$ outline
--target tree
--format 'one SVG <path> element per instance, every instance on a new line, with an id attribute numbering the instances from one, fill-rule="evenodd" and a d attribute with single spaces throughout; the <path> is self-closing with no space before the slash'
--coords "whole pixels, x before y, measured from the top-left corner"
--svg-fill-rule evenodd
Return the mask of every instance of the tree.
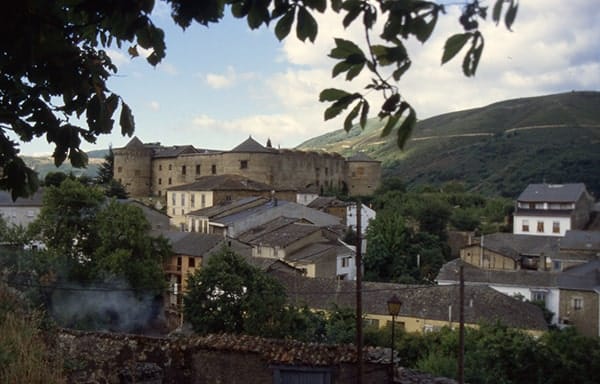
<path id="1" fill-rule="evenodd" d="M 273 337 L 283 335 L 282 329 L 288 326 L 281 320 L 287 318 L 285 305 L 286 297 L 282 286 L 275 280 L 256 268 L 248 264 L 243 258 L 226 247 L 209 258 L 207 265 L 188 278 L 188 291 L 184 298 L 184 311 L 186 320 L 191 324 L 195 332 L 202 334 L 221 332 L 240 333 Z"/>
<path id="2" fill-rule="evenodd" d="M 98 243 L 92 256 L 98 276 L 107 278 L 114 277 L 124 277 L 133 289 L 160 292 L 165 286 L 164 274 L 162 269 L 162 265 L 171 252 L 168 240 L 163 237 L 153 237 L 149 235 L 151 227 L 140 208 L 129 204 L 119 203 L 113 199 L 97 213 L 94 227 L 97 232 Z"/>
<path id="3" fill-rule="evenodd" d="M 135 118 L 127 104 L 107 87 L 107 79 L 118 71 L 104 50 L 114 45 L 121 47 L 126 43 L 131 56 L 138 56 L 138 47 L 150 50 L 147 62 L 156 66 L 165 56 L 164 32 L 153 24 L 151 17 L 155 2 L 151 0 L 130 1 L 112 0 L 99 2 L 83 0 L 32 1 L 6 3 L 0 18 L 0 122 L 1 169 L 0 188 L 11 190 L 13 197 L 30 195 L 37 187 L 37 175 L 19 156 L 18 144 L 6 134 L 11 131 L 23 143 L 42 136 L 55 146 L 53 155 L 55 164 L 60 165 L 68 158 L 73 166 L 82 167 L 87 163 L 87 156 L 80 148 L 82 139 L 93 144 L 99 135 L 111 133 L 114 125 L 113 116 L 120 107 L 119 122 L 122 134 L 132 136 Z M 347 80 L 353 80 L 364 68 L 372 73 L 372 82 L 365 87 L 367 92 L 375 90 L 383 93 L 385 99 L 377 115 L 386 122 L 383 132 L 386 136 L 397 127 L 397 140 L 399 147 L 404 145 L 417 119 L 416 112 L 402 96 L 395 84 L 411 66 L 411 61 L 403 42 L 412 37 L 425 43 L 432 34 L 439 16 L 445 12 L 445 5 L 427 1 L 348 0 L 263 0 L 259 1 L 231 0 L 198 1 L 194 0 L 164 0 L 170 5 L 172 18 L 183 29 L 195 22 L 207 26 L 222 20 L 227 6 L 235 17 L 246 20 L 251 30 L 275 22 L 274 33 L 279 40 L 286 39 L 295 24 L 295 36 L 302 41 L 315 41 L 319 26 L 312 14 L 325 12 L 328 6 L 335 12 L 344 12 L 343 26 L 347 27 L 358 19 L 364 25 L 366 52 L 352 41 L 337 39 L 329 57 L 339 61 L 333 68 L 332 76 L 343 74 Z M 487 18 L 487 8 L 477 0 L 466 0 L 459 21 L 462 32 L 451 36 L 445 45 L 441 63 L 447 63 L 462 50 L 466 50 L 462 68 L 467 77 L 475 74 L 483 49 L 484 39 L 479 29 L 479 21 Z M 320 93 L 320 101 L 333 103 L 325 110 L 324 119 L 332 119 L 354 103 L 344 122 L 344 128 L 348 130 L 357 118 L 361 127 L 365 127 L 370 108 L 365 95 L 336 89 L 326 89 Z M 496 0 L 492 13 L 493 22 L 499 23 L 502 19 L 509 30 L 516 18 L 518 0 Z M 377 16 L 387 18 L 379 34 L 382 44 L 371 43 Z M 78 126 L 74 119 L 85 114 L 87 127 Z"/>
<path id="4" fill-rule="evenodd" d="M 365 279 L 375 281 L 391 281 L 396 275 L 394 270 L 398 270 L 397 264 L 405 264 L 407 256 L 411 234 L 405 225 L 405 219 L 401 216 L 392 212 L 385 211 L 379 213 L 377 217 L 371 221 L 367 231 L 367 251 L 363 260 L 365 268 Z"/>
<path id="5" fill-rule="evenodd" d="M 97 180 L 98 184 L 109 184 L 113 180 L 114 174 L 114 153 L 111 146 L 109 146 L 108 153 L 104 157 L 104 162 L 100 166 L 98 172 Z"/>

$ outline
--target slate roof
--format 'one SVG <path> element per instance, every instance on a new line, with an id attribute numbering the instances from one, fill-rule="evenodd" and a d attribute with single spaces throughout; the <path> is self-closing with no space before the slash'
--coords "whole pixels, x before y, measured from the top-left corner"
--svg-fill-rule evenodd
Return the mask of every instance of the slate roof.
<path id="1" fill-rule="evenodd" d="M 558 281 L 559 286 L 561 289 L 580 290 L 593 291 L 600 292 L 600 260 L 595 260 L 587 263 L 575 266 L 565 270 L 559 274 Z"/>
<path id="2" fill-rule="evenodd" d="M 586 192 L 585 184 L 581 183 L 574 183 L 572 184 L 529 184 L 523 192 L 519 196 L 517 200 L 520 202 L 559 202 L 570 203 L 578 201 L 581 195 Z"/>
<path id="3" fill-rule="evenodd" d="M 349 162 L 379 162 L 379 161 L 374 159 L 367 155 L 363 152 L 359 152 L 345 159 Z"/>
<path id="4" fill-rule="evenodd" d="M 213 218 L 250 207 L 264 204 L 268 202 L 269 200 L 263 197 L 256 196 L 246 197 L 247 198 L 238 199 L 233 201 L 215 205 L 190 212 L 186 215 L 197 216 L 204 216 L 209 218 Z"/>
<path id="5" fill-rule="evenodd" d="M 322 230 L 317 226 L 306 224 L 300 224 L 292 222 L 287 224 L 276 227 L 272 226 L 268 227 L 272 230 L 260 230 L 256 233 L 252 233 L 252 230 L 245 233 L 238 237 L 239 240 L 254 245 L 263 245 L 273 247 L 286 247 L 316 232 L 320 232 Z"/>
<path id="6" fill-rule="evenodd" d="M 230 174 L 226 174 L 222 175 L 217 175 L 205 176 L 198 178 L 195 182 L 187 184 L 171 187 L 166 190 L 170 191 L 241 191 L 252 191 L 269 192 L 273 190 L 273 187 L 264 183 L 249 179 L 243 176 Z"/>
<path id="7" fill-rule="evenodd" d="M 0 190 L 0 206 L 15 207 L 41 207 L 43 202 L 43 189 L 39 188 L 32 196 L 26 198 L 20 197 L 13 201 L 12 196 L 10 192 L 4 190 Z"/>
<path id="8" fill-rule="evenodd" d="M 600 231 L 592 231 L 572 230 L 568 230 L 565 235 L 560 241 L 560 248 L 562 249 L 591 251 L 595 250 L 600 252 Z"/>
<path id="9" fill-rule="evenodd" d="M 560 238 L 555 236 L 547 236 L 525 235 L 506 233 L 495 233 L 483 236 L 483 247 L 487 249 L 509 257 L 515 260 L 520 260 L 521 255 L 537 256 L 542 255 L 549 257 L 559 254 L 559 248 Z M 472 244 L 472 246 L 477 244 Z"/>
<path id="10" fill-rule="evenodd" d="M 334 243 L 330 242 L 319 242 L 310 244 L 289 255 L 286 255 L 286 260 L 298 263 L 311 263 L 325 256 L 331 256 L 337 258 L 336 251 L 338 246 Z"/>
<path id="11" fill-rule="evenodd" d="M 340 200 L 334 197 L 329 197 L 321 196 L 310 202 L 307 206 L 314 209 L 322 209 L 332 207 L 345 207 L 349 205 L 349 203 Z"/>
<path id="12" fill-rule="evenodd" d="M 225 225 L 229 225 L 249 217 L 263 213 L 264 211 L 272 209 L 276 204 L 279 206 L 283 206 L 292 203 L 282 200 L 275 202 L 271 200 L 267 200 L 265 203 L 237 212 L 230 214 L 224 214 L 217 216 L 210 221 Z"/>
<path id="13" fill-rule="evenodd" d="M 264 147 L 250 136 L 250 137 L 240 144 L 231 150 L 230 152 L 259 153 L 275 153 L 278 151 L 271 148 Z"/>
<path id="14" fill-rule="evenodd" d="M 254 227 L 236 237 L 241 241 L 246 242 L 253 242 L 266 234 L 270 233 L 281 228 L 298 221 L 300 219 L 294 218 L 290 218 L 281 216 L 275 219 L 262 225 Z"/>
<path id="15" fill-rule="evenodd" d="M 191 145 L 183 145 L 185 146 L 180 146 L 160 147 L 155 149 L 153 156 L 155 158 L 166 158 L 177 157 L 183 154 L 198 153 L 198 150 Z"/>
<path id="16" fill-rule="evenodd" d="M 402 302 L 400 316 L 423 318 L 448 322 L 450 311 L 452 321 L 458 321 L 459 289 L 457 285 L 423 286 L 411 286 L 387 283 L 364 282 L 362 292 L 363 312 L 367 314 L 388 315 L 387 300 L 395 293 Z M 465 323 L 497 322 L 498 321 L 508 326 L 527 329 L 546 330 L 547 326 L 540 308 L 532 304 L 520 301 L 498 292 L 486 286 L 465 286 Z M 290 303 L 300 306 L 306 305 L 315 309 L 330 310 L 335 306 L 355 308 L 355 281 L 304 277 L 272 272 L 271 275 L 278 279 L 284 286 Z"/>
<path id="17" fill-rule="evenodd" d="M 206 234 L 194 232 L 168 231 L 156 231 L 155 233 L 163 236 L 170 241 L 174 253 L 192 256 L 204 256 L 209 252 L 217 247 L 220 248 L 219 245 L 225 241 L 223 235 Z"/>
<path id="18" fill-rule="evenodd" d="M 513 286 L 528 286 L 534 288 L 552 288 L 558 286 L 558 273 L 549 271 L 525 270 L 506 271 L 482 269 L 465 262 L 462 259 L 458 258 L 444 264 L 438 273 L 435 281 L 442 282 L 458 282 L 458 271 L 461 264 L 464 268 L 463 271 L 464 279 L 467 284 L 484 284 Z"/>

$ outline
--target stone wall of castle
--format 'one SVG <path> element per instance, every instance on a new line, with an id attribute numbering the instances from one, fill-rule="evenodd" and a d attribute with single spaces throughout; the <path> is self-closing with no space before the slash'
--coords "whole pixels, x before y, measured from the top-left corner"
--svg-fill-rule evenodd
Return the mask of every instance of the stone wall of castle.
<path id="1" fill-rule="evenodd" d="M 371 195 L 379 184 L 381 175 L 381 165 L 378 161 L 360 162 L 347 162 L 341 155 L 310 151 L 306 152 L 294 150 L 272 150 L 272 152 L 223 152 L 189 153 L 171 157 L 151 156 L 152 150 L 136 145 L 115 149 L 115 178 L 123 184 L 131 196 L 139 197 L 154 196 L 165 197 L 168 188 L 194 182 L 197 178 L 210 175 L 234 174 L 271 185 L 276 189 L 301 189 L 311 188 L 316 191 L 341 190 L 347 189 L 350 195 Z"/>

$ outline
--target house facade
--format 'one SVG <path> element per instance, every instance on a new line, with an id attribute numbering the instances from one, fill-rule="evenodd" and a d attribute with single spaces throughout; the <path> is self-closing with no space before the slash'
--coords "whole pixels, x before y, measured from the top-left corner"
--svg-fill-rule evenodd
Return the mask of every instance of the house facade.
<path id="1" fill-rule="evenodd" d="M 0 214 L 6 222 L 6 224 L 26 227 L 38 217 L 42 206 L 43 189 L 38 189 L 31 197 L 25 198 L 21 197 L 13 201 L 11 194 L 6 191 L 0 191 Z"/>
<path id="2" fill-rule="evenodd" d="M 564 236 L 567 231 L 573 229 L 584 229 L 590 219 L 594 201 L 583 183 L 575 183 L 573 184 L 530 184 L 517 198 L 513 224 L 513 233 L 542 236 Z"/>

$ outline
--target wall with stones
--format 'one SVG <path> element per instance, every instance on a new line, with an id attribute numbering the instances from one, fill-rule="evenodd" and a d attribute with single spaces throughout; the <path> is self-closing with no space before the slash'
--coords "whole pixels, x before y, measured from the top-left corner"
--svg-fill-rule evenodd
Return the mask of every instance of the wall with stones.
<path id="1" fill-rule="evenodd" d="M 203 337 L 166 338 L 70 331 L 63 330 L 58 337 L 57 352 L 63 355 L 69 383 L 126 383 L 149 384 L 168 383 L 189 384 L 255 384 L 272 383 L 275 370 L 282 367 L 306 369 L 311 367 L 331 369 L 334 384 L 350 383 L 355 381 L 355 352 L 352 346 L 333 346 L 317 344 L 305 344 L 288 340 L 270 340 L 248 336 L 214 335 Z M 389 364 L 385 362 L 385 350 L 377 349 L 372 353 L 365 354 L 370 360 L 364 364 L 364 384 L 388 383 Z"/>

